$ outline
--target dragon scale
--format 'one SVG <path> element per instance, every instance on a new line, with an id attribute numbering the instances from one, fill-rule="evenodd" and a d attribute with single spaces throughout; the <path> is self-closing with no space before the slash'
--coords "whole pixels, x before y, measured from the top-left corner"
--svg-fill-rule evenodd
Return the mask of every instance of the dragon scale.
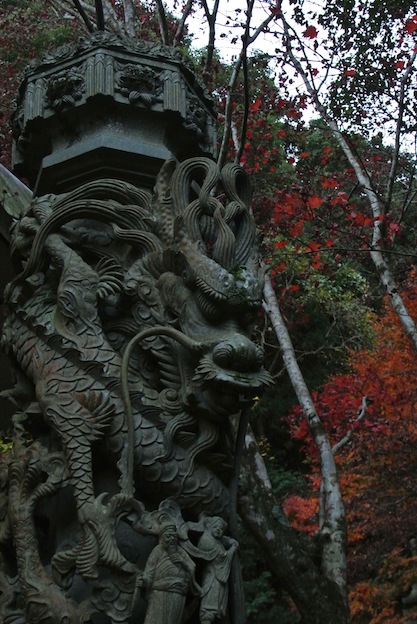
<path id="1" fill-rule="evenodd" d="M 255 243 L 255 227 L 249 210 L 250 190 L 243 170 L 227 165 L 221 173 L 210 159 L 195 158 L 178 165 L 169 160 L 158 175 L 153 196 L 126 183 L 108 180 L 93 182 L 61 196 L 36 197 L 12 229 L 12 257 L 18 273 L 4 293 L 9 312 L 4 325 L 2 343 L 16 370 L 16 384 L 8 394 L 18 408 L 10 466 L 9 513 L 0 532 L 0 545 L 7 549 L 13 529 L 17 551 L 16 563 L 0 574 L 0 581 L 11 587 L 16 571 L 26 596 L 28 624 L 61 624 L 59 610 L 48 609 L 46 595 L 57 596 L 69 624 L 89 623 L 92 613 L 110 613 L 111 622 L 131 622 L 125 616 L 141 609 L 136 590 L 147 546 L 142 535 L 158 534 L 161 513 L 174 518 L 181 533 L 185 517 L 192 527 L 206 513 L 229 520 L 230 489 L 237 469 L 234 462 L 236 438 L 231 422 L 271 380 L 262 363 L 262 351 L 251 340 L 252 325 L 261 297 L 262 285 Z M 71 512 L 56 525 L 49 508 L 49 502 L 59 508 L 61 500 L 70 501 Z M 24 549 L 41 572 L 36 580 L 24 562 Z M 12 597 L 3 612 L 14 612 Z M 191 556 L 198 556 L 196 547 L 189 545 Z M 24 521 L 10 524 L 10 519 L 24 517 Z M 16 619 L 22 613 L 15 607 Z"/>

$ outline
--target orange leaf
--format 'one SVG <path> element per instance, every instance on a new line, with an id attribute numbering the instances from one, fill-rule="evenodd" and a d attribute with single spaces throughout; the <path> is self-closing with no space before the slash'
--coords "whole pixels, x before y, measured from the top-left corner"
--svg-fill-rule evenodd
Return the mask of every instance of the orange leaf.
<path id="1" fill-rule="evenodd" d="M 320 249 L 321 247 L 321 246 L 318 242 L 314 241 L 312 241 L 308 244 L 307 249 L 311 251 L 316 251 Z"/>
<path id="2" fill-rule="evenodd" d="M 250 108 L 251 112 L 255 112 L 258 111 L 259 108 L 261 103 L 261 98 L 258 97 L 254 103 L 250 105 Z"/>
<path id="3" fill-rule="evenodd" d="M 338 181 L 334 178 L 326 178 L 321 182 L 321 186 L 324 188 L 337 188 L 339 185 Z"/>
<path id="4" fill-rule="evenodd" d="M 324 199 L 322 199 L 316 195 L 315 195 L 308 197 L 308 206 L 312 209 L 318 208 L 324 201 Z"/>

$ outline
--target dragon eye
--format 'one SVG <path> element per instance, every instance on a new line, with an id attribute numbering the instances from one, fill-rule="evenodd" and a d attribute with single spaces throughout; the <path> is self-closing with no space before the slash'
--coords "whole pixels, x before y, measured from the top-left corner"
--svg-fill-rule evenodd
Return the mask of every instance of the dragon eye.
<path id="1" fill-rule="evenodd" d="M 224 343 L 220 343 L 214 347 L 212 356 L 214 363 L 223 368 L 231 368 L 233 356 L 233 350 L 231 346 Z"/>
<path id="2" fill-rule="evenodd" d="M 170 323 L 173 323 L 178 321 L 179 315 L 177 311 L 172 308 L 167 308 L 165 312 L 167 321 Z"/>

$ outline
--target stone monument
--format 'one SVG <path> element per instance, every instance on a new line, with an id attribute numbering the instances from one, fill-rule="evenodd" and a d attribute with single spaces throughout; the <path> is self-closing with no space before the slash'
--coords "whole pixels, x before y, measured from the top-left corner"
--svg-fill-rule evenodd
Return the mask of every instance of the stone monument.
<path id="1" fill-rule="evenodd" d="M 178 52 L 154 44 L 125 42 L 112 35 L 98 33 L 47 55 L 30 67 L 23 82 L 15 124 L 15 170 L 35 188 L 31 202 L 24 192 L 13 215 L 10 250 L 15 276 L 4 291 L 7 313 L 1 342 L 14 370 L 15 384 L 7 393 L 14 405 L 12 449 L 1 463 L 0 558 L 0 620 L 6 624 L 208 624 L 214 622 L 233 624 L 243 621 L 236 536 L 231 534 L 239 453 L 238 417 L 269 382 L 261 350 L 250 338 L 262 291 L 248 177 L 240 167 L 229 163 L 220 172 L 214 161 L 215 129 L 213 103 Z"/>

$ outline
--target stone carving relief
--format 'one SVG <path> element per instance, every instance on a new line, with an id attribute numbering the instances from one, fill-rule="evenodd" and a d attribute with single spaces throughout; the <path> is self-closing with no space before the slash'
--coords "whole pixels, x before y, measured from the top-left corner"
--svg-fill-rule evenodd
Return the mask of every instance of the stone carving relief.
<path id="1" fill-rule="evenodd" d="M 60 110 L 66 107 L 74 106 L 76 102 L 82 98 L 84 90 L 84 78 L 82 74 L 74 70 L 57 73 L 47 81 L 46 90 L 46 100 L 47 106 L 56 110 Z"/>
<path id="2" fill-rule="evenodd" d="M 14 172 L 25 178 L 38 194 L 52 191 L 63 192 L 94 177 L 121 176 L 110 157 L 103 166 L 103 151 L 118 150 L 127 151 L 127 159 L 134 169 L 128 172 L 129 165 L 123 167 L 127 181 L 147 187 L 146 174 L 150 174 L 149 187 L 163 162 L 171 156 L 181 160 L 189 156 L 212 156 L 216 150 L 215 108 L 213 99 L 192 73 L 190 66 L 178 51 L 154 43 L 129 41 L 107 33 L 97 33 L 48 53 L 30 65 L 20 89 L 17 109 L 13 119 L 14 157 Z M 77 180 L 66 180 L 64 163 L 78 158 L 84 142 L 90 145 L 84 149 L 91 155 L 89 165 L 83 162 Z M 98 162 L 102 169 L 99 174 L 88 175 L 89 167 L 95 171 Z M 144 113 L 153 112 L 143 124 Z M 146 159 L 141 163 L 132 162 L 142 158 Z"/>
<path id="3" fill-rule="evenodd" d="M 87 36 L 80 36 L 77 41 L 65 44 L 56 49 L 44 52 L 38 59 L 31 61 L 28 67 L 28 72 L 36 68 L 40 59 L 43 65 L 53 65 L 58 61 L 66 61 L 75 57 L 89 52 L 91 48 L 104 45 L 116 51 L 120 51 L 124 53 L 128 50 L 143 55 L 164 60 L 172 60 L 181 62 L 193 73 L 193 65 L 189 58 L 183 55 L 179 49 L 169 46 L 165 46 L 157 42 L 127 38 L 123 38 L 119 35 L 112 33 L 102 31 L 98 31 Z"/>
<path id="4" fill-rule="evenodd" d="M 158 99 L 161 99 L 162 85 L 158 85 L 157 73 L 150 68 L 131 64 L 123 65 L 117 63 L 120 73 L 118 80 L 119 82 L 119 90 L 121 94 L 128 99 L 131 104 L 142 104 L 146 107 L 150 108 Z"/>
<path id="5" fill-rule="evenodd" d="M 16 383 L 8 394 L 15 405 L 13 449 L 0 475 L 1 508 L 8 511 L 0 516 L 0 621 L 10 624 L 150 623 L 157 624 L 229 622 L 228 601 L 234 599 L 227 585 L 238 543 L 227 534 L 230 513 L 229 488 L 234 473 L 235 437 L 230 420 L 272 380 L 264 368 L 261 349 L 249 338 L 261 295 L 255 228 L 249 208 L 250 188 L 244 171 L 232 164 L 220 171 L 210 159 L 194 158 L 179 164 L 167 160 L 158 177 L 153 195 L 118 179 L 91 182 L 63 195 L 47 195 L 34 199 L 13 227 L 11 253 L 17 275 L 4 292 L 9 311 L 1 339 L 15 369 Z"/>

